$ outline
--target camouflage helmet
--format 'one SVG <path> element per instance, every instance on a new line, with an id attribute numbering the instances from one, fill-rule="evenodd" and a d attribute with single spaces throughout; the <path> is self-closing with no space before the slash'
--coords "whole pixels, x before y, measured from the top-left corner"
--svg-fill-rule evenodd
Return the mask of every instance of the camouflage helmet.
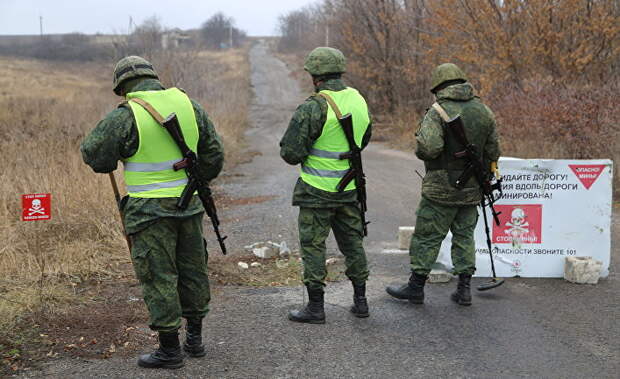
<path id="1" fill-rule="evenodd" d="M 140 77 L 145 77 L 158 78 L 158 75 L 150 62 L 143 58 L 138 56 L 128 56 L 118 61 L 115 67 L 114 72 L 113 87 L 114 93 L 120 96 L 121 86 L 126 81 Z"/>
<path id="2" fill-rule="evenodd" d="M 440 65 L 435 68 L 432 74 L 431 83 L 431 92 L 435 92 L 435 89 L 442 84 L 448 81 L 459 80 L 466 81 L 468 80 L 465 74 L 459 67 L 454 64 L 450 63 L 445 63 Z"/>
<path id="3" fill-rule="evenodd" d="M 319 47 L 310 52 L 306 58 L 304 64 L 304 70 L 314 76 L 338 73 L 344 73 L 346 69 L 346 58 L 340 50 L 328 47 Z"/>

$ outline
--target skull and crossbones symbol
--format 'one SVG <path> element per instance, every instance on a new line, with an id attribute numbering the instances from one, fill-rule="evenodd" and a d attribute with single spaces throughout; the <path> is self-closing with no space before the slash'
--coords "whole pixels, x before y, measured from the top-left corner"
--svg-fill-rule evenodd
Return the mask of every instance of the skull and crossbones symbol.
<path id="1" fill-rule="evenodd" d="M 529 233 L 529 224 L 526 220 L 527 216 L 525 212 L 522 208 L 515 208 L 512 212 L 510 221 L 506 222 L 506 226 L 510 228 L 505 230 L 505 233 L 511 236 L 515 239 L 520 239 L 520 237 Z"/>
<path id="2" fill-rule="evenodd" d="M 41 200 L 37 199 L 33 199 L 31 205 L 31 206 L 28 210 L 29 213 L 28 216 L 32 216 L 36 214 L 44 215 L 45 213 L 45 209 L 42 205 Z"/>

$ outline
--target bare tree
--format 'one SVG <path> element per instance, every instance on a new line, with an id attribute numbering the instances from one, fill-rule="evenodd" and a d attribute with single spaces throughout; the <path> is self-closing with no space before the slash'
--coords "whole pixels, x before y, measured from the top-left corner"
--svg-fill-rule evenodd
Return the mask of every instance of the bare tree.
<path id="1" fill-rule="evenodd" d="M 161 23 L 160 19 L 154 15 L 145 20 L 143 23 L 136 27 L 130 38 L 131 44 L 138 54 L 142 55 L 149 58 L 153 56 L 153 54 L 162 49 L 162 36 L 164 32 L 164 28 Z"/>
<path id="2" fill-rule="evenodd" d="M 235 21 L 232 17 L 228 17 L 221 12 L 214 15 L 206 21 L 203 24 L 201 28 L 201 36 L 206 47 L 213 49 L 227 48 L 239 46 L 246 37 L 245 32 L 239 29 L 234 26 Z"/>

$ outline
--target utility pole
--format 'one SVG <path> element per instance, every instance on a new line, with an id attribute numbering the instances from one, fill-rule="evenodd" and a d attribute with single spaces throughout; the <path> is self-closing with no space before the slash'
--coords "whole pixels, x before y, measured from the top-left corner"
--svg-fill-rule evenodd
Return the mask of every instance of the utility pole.
<path id="1" fill-rule="evenodd" d="M 40 34 L 42 40 L 43 38 L 43 17 L 41 16 L 39 17 L 40 25 Z"/>
<path id="2" fill-rule="evenodd" d="M 133 24 L 133 21 L 132 16 L 129 16 L 129 20 L 128 33 L 126 34 L 130 35 L 131 33 L 132 28 Z"/>
<path id="3" fill-rule="evenodd" d="M 328 47 L 329 47 L 329 29 L 329 24 L 326 24 L 325 31 L 325 46 Z"/>
<path id="4" fill-rule="evenodd" d="M 233 30 L 232 21 L 229 25 L 229 48 L 233 49 Z"/>

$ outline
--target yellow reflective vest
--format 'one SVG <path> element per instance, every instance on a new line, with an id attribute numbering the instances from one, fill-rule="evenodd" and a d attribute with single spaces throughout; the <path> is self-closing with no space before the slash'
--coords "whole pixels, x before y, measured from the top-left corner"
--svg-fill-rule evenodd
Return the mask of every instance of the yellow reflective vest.
<path id="1" fill-rule="evenodd" d="M 183 159 L 180 150 L 168 132 L 141 106 L 129 100 L 129 105 L 133 113 L 139 136 L 139 146 L 137 152 L 131 157 L 124 161 L 124 175 L 128 193 L 130 197 L 143 198 L 162 198 L 179 197 L 188 181 L 185 170 L 173 171 L 173 164 Z M 188 146 L 192 151 L 196 152 L 199 133 L 194 111 L 191 101 L 183 92 L 176 88 L 171 88 L 163 91 L 145 91 L 133 92 L 126 95 L 127 100 L 138 98 L 147 102 L 165 118 L 174 112 L 177 116 L 184 138 Z"/>
<path id="2" fill-rule="evenodd" d="M 301 177 L 304 182 L 318 189 L 329 192 L 337 192 L 337 185 L 351 167 L 348 159 L 340 159 L 341 154 L 347 153 L 350 149 L 343 130 L 339 123 L 336 113 L 328 102 L 327 118 L 321 135 L 315 142 L 309 155 L 301 167 Z M 365 99 L 354 88 L 347 88 L 341 91 L 333 91 L 325 90 L 320 92 L 331 97 L 343 116 L 351 112 L 352 117 L 355 141 L 358 147 L 361 147 L 362 140 L 370 123 L 368 109 Z M 345 189 L 345 191 L 357 189 L 353 180 Z"/>

